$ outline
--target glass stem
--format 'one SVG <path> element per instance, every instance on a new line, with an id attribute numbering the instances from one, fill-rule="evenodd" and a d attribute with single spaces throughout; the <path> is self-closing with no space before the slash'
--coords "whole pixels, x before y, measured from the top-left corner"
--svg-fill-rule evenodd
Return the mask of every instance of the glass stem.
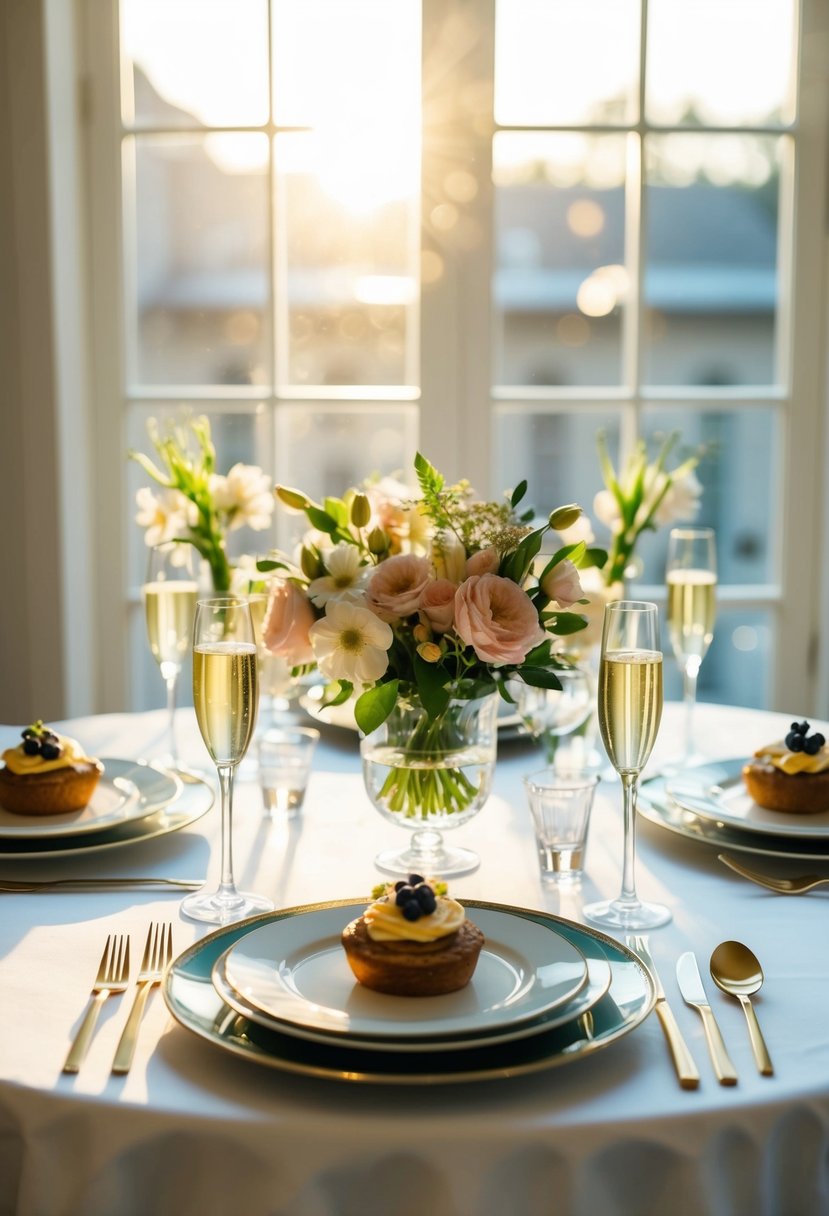
<path id="1" fill-rule="evenodd" d="M 221 877 L 219 887 L 219 896 L 232 896 L 236 894 L 233 871 L 232 838 L 232 808 L 234 767 L 230 765 L 219 765 L 217 769 L 219 780 L 221 799 Z"/>
<path id="2" fill-rule="evenodd" d="M 700 665 L 699 660 L 691 659 L 686 662 L 683 679 L 684 693 L 685 743 L 685 754 L 686 758 L 694 754 L 695 748 L 694 743 L 693 724 L 694 710 L 697 692 L 697 682 Z"/>
<path id="3" fill-rule="evenodd" d="M 630 906 L 638 903 L 635 886 L 635 811 L 637 775 L 629 773 L 620 774 L 623 791 L 623 809 L 624 843 L 622 885 L 620 901 Z"/>

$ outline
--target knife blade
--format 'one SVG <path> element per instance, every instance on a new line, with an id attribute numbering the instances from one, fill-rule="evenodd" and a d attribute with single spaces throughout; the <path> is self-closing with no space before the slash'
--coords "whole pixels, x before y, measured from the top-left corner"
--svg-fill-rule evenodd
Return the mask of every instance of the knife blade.
<path id="1" fill-rule="evenodd" d="M 707 998 L 696 958 L 693 952 L 689 951 L 680 956 L 676 965 L 676 975 L 679 988 L 685 1002 L 699 1012 L 702 1019 L 706 1040 L 716 1075 L 720 1084 L 728 1086 L 736 1084 L 738 1079 L 736 1071 L 728 1053 L 717 1022 Z"/>

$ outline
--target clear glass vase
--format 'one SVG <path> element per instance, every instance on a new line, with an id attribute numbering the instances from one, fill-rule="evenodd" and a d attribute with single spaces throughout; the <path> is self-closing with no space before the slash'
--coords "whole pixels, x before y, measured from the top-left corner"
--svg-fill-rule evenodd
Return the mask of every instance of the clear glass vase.
<path id="1" fill-rule="evenodd" d="M 480 810 L 490 793 L 497 749 L 498 694 L 472 700 L 452 700 L 438 717 L 430 719 L 418 699 L 401 699 L 381 727 L 360 741 L 364 784 L 374 806 L 384 818 L 413 832 L 408 846 L 379 852 L 374 862 L 382 872 L 400 875 L 415 873 L 445 877 L 466 873 L 478 867 L 479 857 L 470 849 L 446 846 L 441 832 L 465 823 Z"/>

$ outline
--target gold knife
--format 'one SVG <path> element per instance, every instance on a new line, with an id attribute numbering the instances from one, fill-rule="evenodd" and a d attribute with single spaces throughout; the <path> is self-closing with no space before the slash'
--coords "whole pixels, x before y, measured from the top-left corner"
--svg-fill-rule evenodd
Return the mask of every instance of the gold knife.
<path id="1" fill-rule="evenodd" d="M 710 1054 L 719 1083 L 726 1086 L 735 1085 L 738 1079 L 736 1070 L 730 1058 L 717 1022 L 706 996 L 696 957 L 693 952 L 689 951 L 681 955 L 676 965 L 676 974 L 680 991 L 686 1003 L 697 1010 L 702 1018 L 704 1031 Z"/>
<path id="2" fill-rule="evenodd" d="M 699 1087 L 700 1075 L 693 1058 L 667 1001 L 662 984 L 650 953 L 647 938 L 627 936 L 627 946 L 639 956 L 654 980 L 657 997 L 655 1008 L 669 1048 L 680 1085 L 684 1089 L 695 1089 Z"/>
<path id="3" fill-rule="evenodd" d="M 57 888 L 72 887 L 79 889 L 115 889 L 142 886 L 166 886 L 178 889 L 196 890 L 204 886 L 204 880 L 151 877 L 120 877 L 116 878 L 72 878 L 42 881 L 36 880 L 31 881 L 0 879 L 0 893 L 16 893 L 46 891 Z"/>

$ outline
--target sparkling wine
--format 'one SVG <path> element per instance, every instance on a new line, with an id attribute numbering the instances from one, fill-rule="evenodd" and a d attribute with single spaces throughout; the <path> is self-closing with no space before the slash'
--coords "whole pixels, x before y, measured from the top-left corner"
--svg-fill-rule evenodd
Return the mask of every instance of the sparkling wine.
<path id="1" fill-rule="evenodd" d="M 650 650 L 618 650 L 605 652 L 600 666 L 598 696 L 598 713 L 601 735 L 613 766 L 621 774 L 638 774 L 646 763 L 655 741 L 661 717 L 663 700 L 662 653 Z"/>
<path id="2" fill-rule="evenodd" d="M 709 570 L 676 568 L 667 573 L 668 608 L 667 612 L 670 637 L 677 660 L 681 665 L 689 659 L 703 660 L 712 641 L 716 610 L 716 574 Z"/>
<path id="3" fill-rule="evenodd" d="M 143 588 L 147 633 L 152 653 L 158 664 L 169 663 L 180 667 L 190 647 L 198 588 L 195 581 L 176 580 L 147 583 Z"/>
<path id="4" fill-rule="evenodd" d="M 245 755 L 255 726 L 258 687 L 256 646 L 252 643 L 231 641 L 195 645 L 193 653 L 193 680 L 194 702 L 198 724 L 205 743 L 216 765 L 234 765 Z"/>

